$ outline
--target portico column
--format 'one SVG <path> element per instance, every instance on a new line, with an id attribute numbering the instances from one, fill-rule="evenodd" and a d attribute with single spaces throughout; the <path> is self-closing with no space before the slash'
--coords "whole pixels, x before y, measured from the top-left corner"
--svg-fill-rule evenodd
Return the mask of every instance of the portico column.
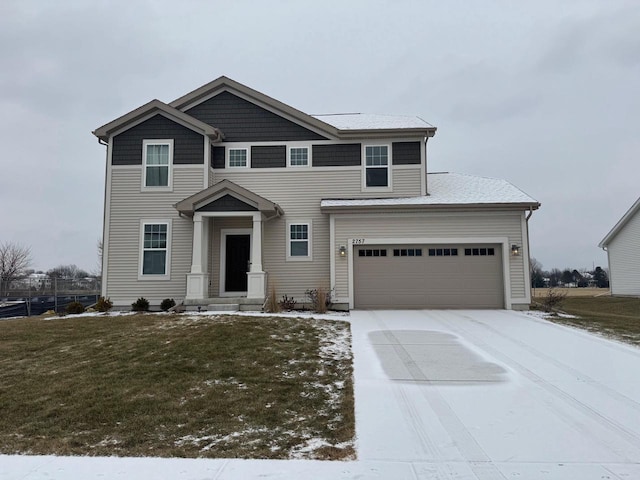
<path id="1" fill-rule="evenodd" d="M 195 213 L 193 219 L 192 263 L 190 272 L 187 276 L 187 283 L 186 300 L 204 300 L 208 295 L 208 290 L 209 278 L 207 264 L 208 266 L 208 239 L 209 237 L 208 218 L 203 218 L 202 213 Z"/>
<path id="2" fill-rule="evenodd" d="M 252 243 L 251 262 L 251 266 L 250 270 L 247 274 L 248 280 L 248 286 L 247 297 L 257 299 L 264 300 L 266 288 L 266 274 L 263 270 L 262 259 L 262 227 L 263 225 L 261 213 L 254 213 L 253 218 Z"/>
<path id="3" fill-rule="evenodd" d="M 253 215 L 252 248 L 251 272 L 262 272 L 262 216 L 259 212 Z"/>

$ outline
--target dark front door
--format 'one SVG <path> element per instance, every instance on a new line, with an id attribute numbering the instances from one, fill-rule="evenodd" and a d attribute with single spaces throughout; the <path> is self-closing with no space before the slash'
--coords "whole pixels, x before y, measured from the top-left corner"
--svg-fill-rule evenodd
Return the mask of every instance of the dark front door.
<path id="1" fill-rule="evenodd" d="M 225 280 L 225 292 L 247 292 L 247 273 L 249 269 L 250 251 L 250 235 L 226 235 Z"/>

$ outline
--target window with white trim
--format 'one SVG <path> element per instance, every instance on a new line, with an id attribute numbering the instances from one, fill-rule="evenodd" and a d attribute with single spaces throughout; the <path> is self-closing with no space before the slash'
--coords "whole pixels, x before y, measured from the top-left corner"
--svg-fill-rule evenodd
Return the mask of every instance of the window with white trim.
<path id="1" fill-rule="evenodd" d="M 167 275 L 168 241 L 168 223 L 144 223 L 143 228 L 142 270 L 142 275 Z"/>
<path id="2" fill-rule="evenodd" d="M 172 157 L 173 155 L 173 140 L 143 140 L 144 167 L 144 186 L 149 188 L 160 187 L 170 187 Z"/>
<path id="3" fill-rule="evenodd" d="M 229 161 L 228 163 L 230 168 L 239 167 L 248 167 L 248 148 L 229 148 Z"/>
<path id="4" fill-rule="evenodd" d="M 289 223 L 287 227 L 288 233 L 288 257 L 292 260 L 311 260 L 311 223 Z"/>
<path id="5" fill-rule="evenodd" d="M 289 166 L 296 167 L 309 166 L 309 147 L 289 147 Z"/>
<path id="6" fill-rule="evenodd" d="M 390 186 L 389 181 L 389 149 L 387 145 L 379 145 L 375 146 L 365 146 L 365 186 L 368 188 L 383 187 L 385 188 Z"/>

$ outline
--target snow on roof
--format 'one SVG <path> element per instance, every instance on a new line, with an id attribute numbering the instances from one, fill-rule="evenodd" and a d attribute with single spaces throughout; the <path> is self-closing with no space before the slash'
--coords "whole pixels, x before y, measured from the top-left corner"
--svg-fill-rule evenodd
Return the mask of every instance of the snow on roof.
<path id="1" fill-rule="evenodd" d="M 540 205 L 536 200 L 505 180 L 454 173 L 433 173 L 427 175 L 427 184 L 429 195 L 425 196 L 394 198 L 330 199 L 320 201 L 322 207 L 390 206 L 427 205 L 460 205 L 483 204 L 527 204 L 536 208 Z"/>
<path id="2" fill-rule="evenodd" d="M 410 116 L 371 114 L 352 113 L 344 114 L 333 114 L 311 115 L 315 118 L 331 125 L 341 130 L 359 130 L 382 129 L 425 128 L 435 128 L 431 125 L 418 117 Z"/>

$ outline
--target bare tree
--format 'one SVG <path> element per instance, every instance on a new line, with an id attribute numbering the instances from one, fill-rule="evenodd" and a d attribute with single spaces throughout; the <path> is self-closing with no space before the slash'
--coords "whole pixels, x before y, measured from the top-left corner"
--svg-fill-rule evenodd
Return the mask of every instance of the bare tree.
<path id="1" fill-rule="evenodd" d="M 30 248 L 11 242 L 6 243 L 0 243 L 0 294 L 7 295 L 11 282 L 19 278 L 24 275 L 26 270 L 31 265 L 31 252 Z"/>

